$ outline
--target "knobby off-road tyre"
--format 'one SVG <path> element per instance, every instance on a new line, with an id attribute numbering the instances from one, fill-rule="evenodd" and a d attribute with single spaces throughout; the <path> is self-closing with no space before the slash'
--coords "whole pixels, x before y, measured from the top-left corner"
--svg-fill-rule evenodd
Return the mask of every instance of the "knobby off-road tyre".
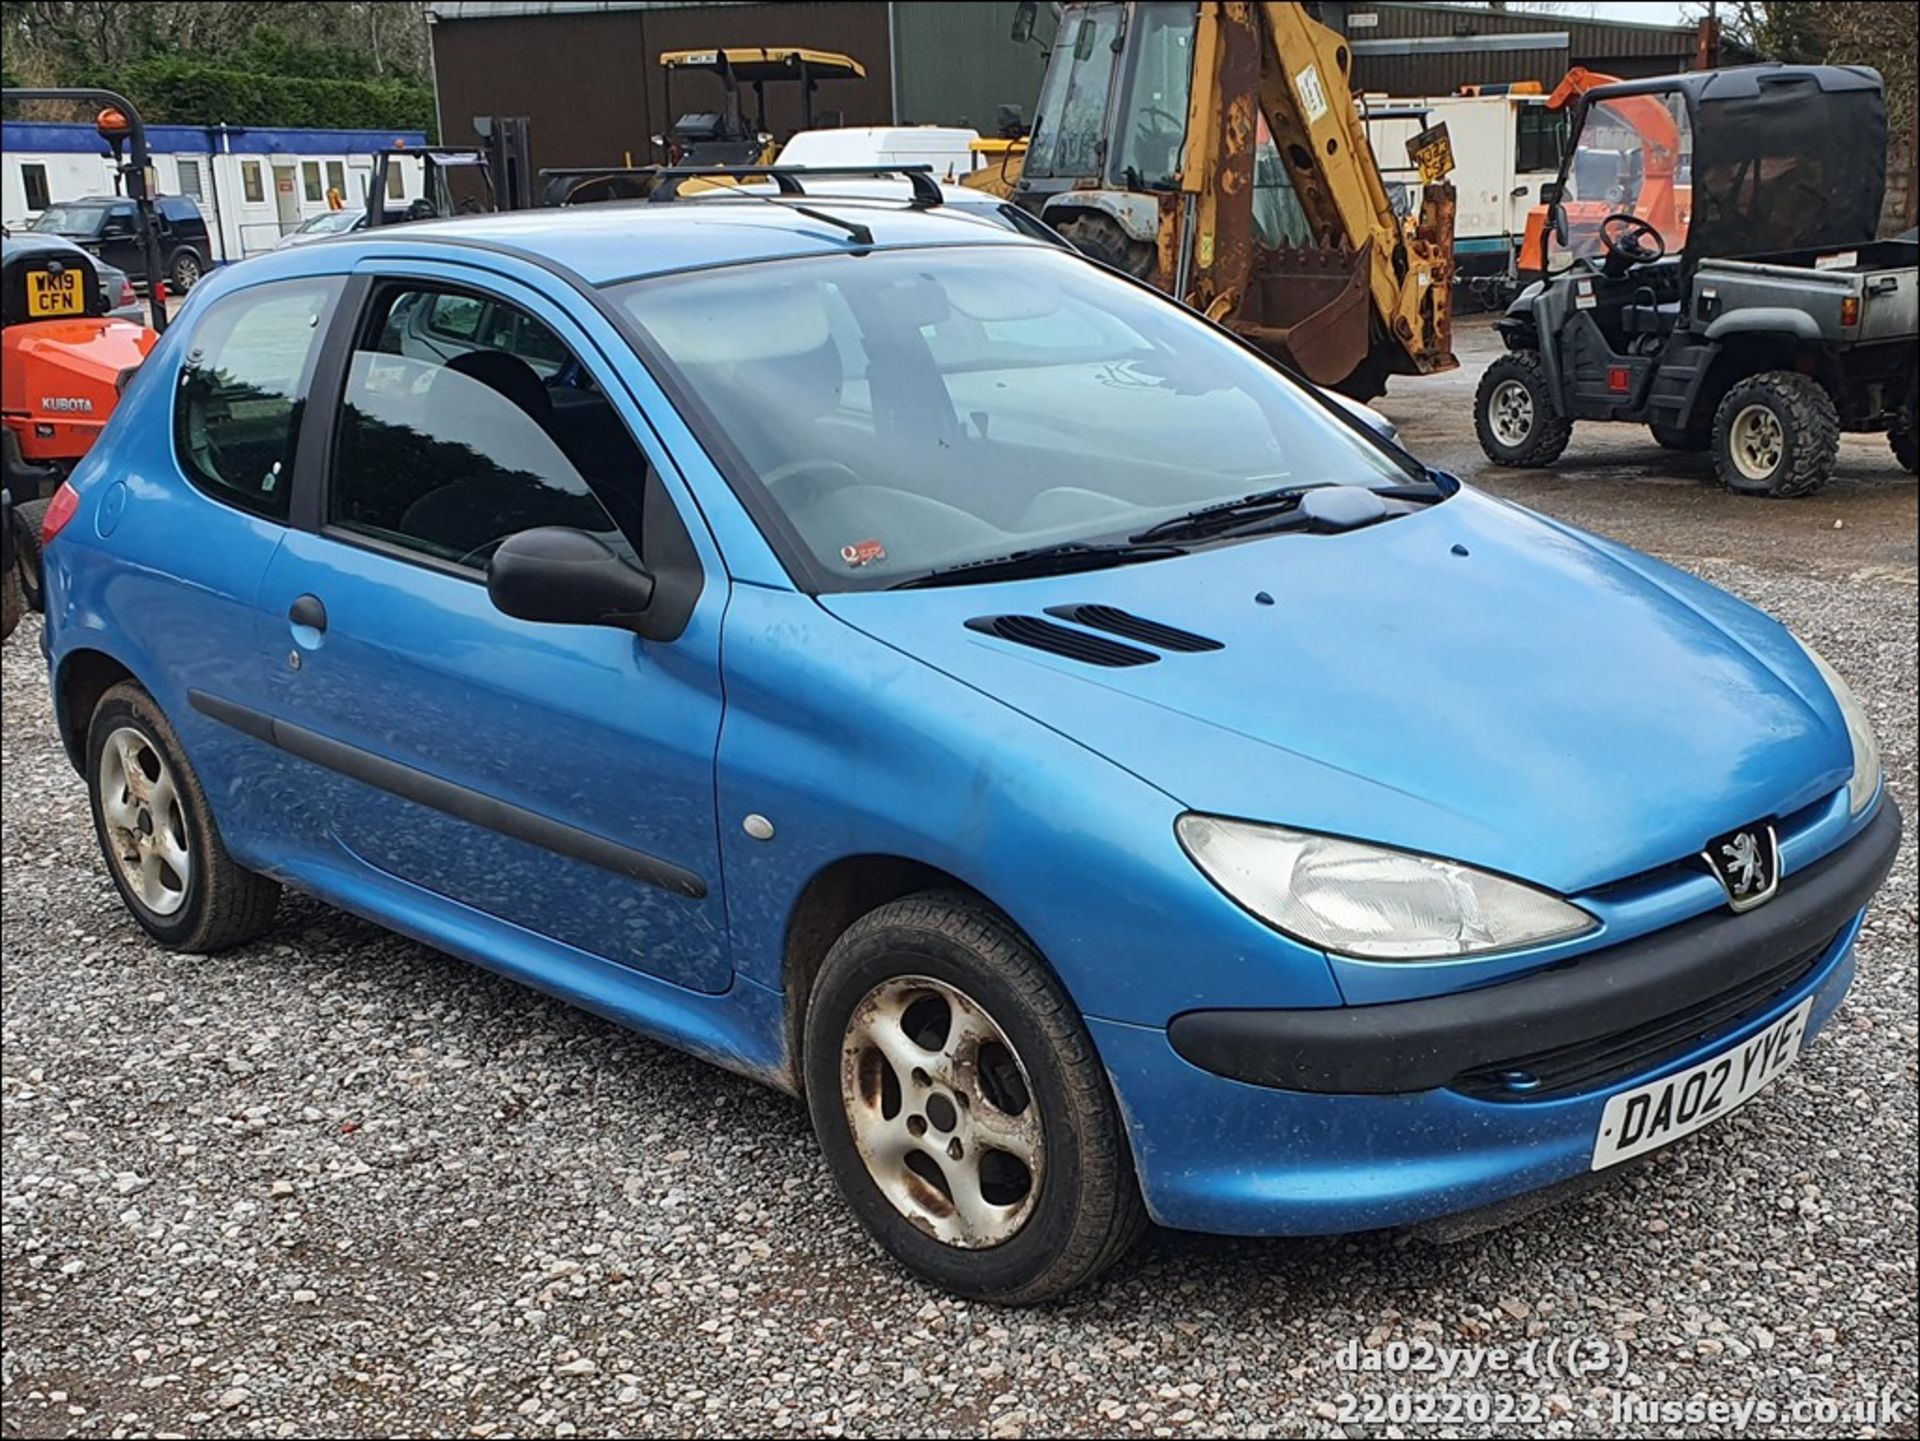
<path id="1" fill-rule="evenodd" d="M 87 737 L 87 776 L 92 817 L 108 872 L 132 916 L 154 939 L 172 950 L 206 953 L 241 945 L 262 933 L 271 923 L 280 893 L 279 884 L 239 866 L 226 851 L 200 785 L 165 714 L 143 688 L 127 681 L 108 690 L 94 710 Z"/>
<path id="2" fill-rule="evenodd" d="M 17 564 L 6 567 L 4 574 L 0 574 L 0 641 L 4 641 L 13 634 L 25 612 L 26 607 L 19 568 Z"/>
<path id="3" fill-rule="evenodd" d="M 1837 455 L 1840 431 L 1838 415 L 1832 398 L 1817 381 L 1793 371 L 1769 371 L 1746 378 L 1730 388 L 1716 409 L 1713 433 L 1714 465 L 1721 483 L 1734 493 L 1767 498 L 1795 498 L 1813 494 L 1828 481 Z"/>
<path id="4" fill-rule="evenodd" d="M 1095 212 L 1076 215 L 1061 222 L 1056 228 L 1068 242 L 1083 253 L 1143 280 L 1151 278 L 1156 264 L 1156 250 L 1152 243 L 1131 239 L 1116 220 L 1105 214 Z"/>
<path id="5" fill-rule="evenodd" d="M 1563 452 L 1572 434 L 1572 422 L 1554 411 L 1544 367 L 1537 351 L 1512 351 L 1496 359 L 1482 376 L 1476 391 L 1474 413 L 1476 435 L 1485 455 L 1494 463 L 1509 467 L 1536 468 L 1550 466 Z"/>
<path id="6" fill-rule="evenodd" d="M 834 944 L 814 984 L 804 1027 L 804 1081 L 814 1129 L 846 1202 L 885 1249 L 921 1277 L 962 1296 L 1012 1305 L 1036 1303 L 1090 1281 L 1123 1256 L 1147 1220 L 1122 1119 L 1083 1020 L 1039 955 L 997 911 L 963 892 L 932 892 L 889 903 L 859 920 Z"/>

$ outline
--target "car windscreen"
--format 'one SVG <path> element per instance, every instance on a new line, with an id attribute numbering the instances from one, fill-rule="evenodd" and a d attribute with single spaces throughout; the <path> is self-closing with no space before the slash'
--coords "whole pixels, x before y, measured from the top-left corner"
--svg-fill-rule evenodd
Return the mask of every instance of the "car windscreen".
<path id="1" fill-rule="evenodd" d="M 344 233 L 353 229 L 362 218 L 362 212 L 340 210 L 326 212 L 310 219 L 298 227 L 297 233 L 305 235 L 326 235 Z"/>
<path id="2" fill-rule="evenodd" d="M 93 235 L 99 233 L 108 210 L 107 205 L 69 203 L 50 206 L 35 219 L 29 228 L 38 231 L 69 235 Z"/>
<path id="3" fill-rule="evenodd" d="M 777 547 L 799 552 L 805 577 L 824 589 L 870 589 L 941 568 L 1059 543 L 1112 541 L 1198 508 L 1278 488 L 1334 484 L 1391 487 L 1422 478 L 1265 360 L 1178 305 L 1072 256 L 1035 245 L 939 247 L 782 260 L 632 282 L 614 291 L 655 352 L 649 359 L 683 398 L 711 453 L 724 458 Z"/>

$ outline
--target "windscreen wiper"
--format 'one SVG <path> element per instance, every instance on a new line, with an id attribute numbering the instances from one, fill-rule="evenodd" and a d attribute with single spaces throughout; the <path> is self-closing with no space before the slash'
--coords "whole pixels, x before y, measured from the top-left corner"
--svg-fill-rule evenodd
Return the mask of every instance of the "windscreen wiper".
<path id="1" fill-rule="evenodd" d="M 1099 543 L 1074 541 L 1017 551 L 1007 555 L 941 567 L 895 583 L 888 589 L 906 589 L 973 583 L 979 581 L 1053 575 L 1186 555 L 1186 549 L 1176 545 L 1144 545 L 1132 543 Z"/>
<path id="2" fill-rule="evenodd" d="M 1155 524 L 1131 536 L 1130 541 L 1139 544 L 1173 538 L 1204 538 L 1246 522 L 1293 509 L 1304 491 L 1324 487 L 1328 481 L 1261 490 L 1238 498 L 1204 506 Z"/>

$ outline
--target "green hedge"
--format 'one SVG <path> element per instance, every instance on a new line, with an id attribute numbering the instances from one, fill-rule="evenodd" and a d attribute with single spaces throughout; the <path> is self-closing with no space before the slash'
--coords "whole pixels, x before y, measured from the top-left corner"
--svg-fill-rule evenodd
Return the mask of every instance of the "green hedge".
<path id="1" fill-rule="evenodd" d="M 112 71 L 102 69 L 77 78 L 73 83 L 109 87 L 129 96 L 148 123 L 323 128 L 406 129 L 434 133 L 434 97 L 430 88 L 409 80 L 365 81 L 289 78 L 262 73 L 228 70 L 172 57 L 156 57 Z"/>

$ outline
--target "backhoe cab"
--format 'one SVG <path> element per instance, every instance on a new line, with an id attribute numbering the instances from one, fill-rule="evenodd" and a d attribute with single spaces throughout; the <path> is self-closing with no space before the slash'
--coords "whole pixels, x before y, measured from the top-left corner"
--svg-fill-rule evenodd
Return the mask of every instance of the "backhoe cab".
<path id="1" fill-rule="evenodd" d="M 1047 221 L 1081 249 L 1174 295 L 1311 379 L 1365 400 L 1384 391 L 1387 376 L 1449 369 L 1453 190 L 1443 179 L 1426 186 L 1416 225 L 1404 227 L 1392 208 L 1350 91 L 1350 53 L 1342 36 L 1311 19 L 1300 4 L 1091 0 L 1063 5 L 1013 200 Z M 1035 7 L 1023 4 L 1014 25 L 1016 40 L 1031 35 Z"/>
<path id="2" fill-rule="evenodd" d="M 1876 240 L 1885 183 L 1886 114 L 1879 75 L 1861 67 L 1767 65 L 1683 74 L 1589 88 L 1578 101 L 1558 182 L 1549 188 L 1541 244 L 1547 278 L 1525 288 L 1498 324 L 1509 350 L 1480 379 L 1475 426 L 1486 456 L 1502 465 L 1538 468 L 1558 459 L 1579 420 L 1645 424 L 1659 446 L 1712 453 L 1718 479 L 1736 493 L 1774 497 L 1809 495 L 1829 479 L 1842 431 L 1887 432 L 1898 461 L 1911 473 L 1915 465 L 1916 246 L 1912 240 Z"/>
<path id="3" fill-rule="evenodd" d="M 665 113 L 676 118 L 665 137 L 654 137 L 668 166 L 772 165 L 779 148 L 768 122 L 766 90 L 767 84 L 798 84 L 803 130 L 815 129 L 814 93 L 821 81 L 864 78 L 866 71 L 858 61 L 839 53 L 799 47 L 734 47 L 717 49 L 668 51 L 659 56 L 665 82 Z M 678 114 L 673 105 L 674 77 L 700 71 L 718 77 L 724 90 L 721 110 Z M 754 103 L 753 117 L 746 116 L 741 87 L 750 87 Z"/>

